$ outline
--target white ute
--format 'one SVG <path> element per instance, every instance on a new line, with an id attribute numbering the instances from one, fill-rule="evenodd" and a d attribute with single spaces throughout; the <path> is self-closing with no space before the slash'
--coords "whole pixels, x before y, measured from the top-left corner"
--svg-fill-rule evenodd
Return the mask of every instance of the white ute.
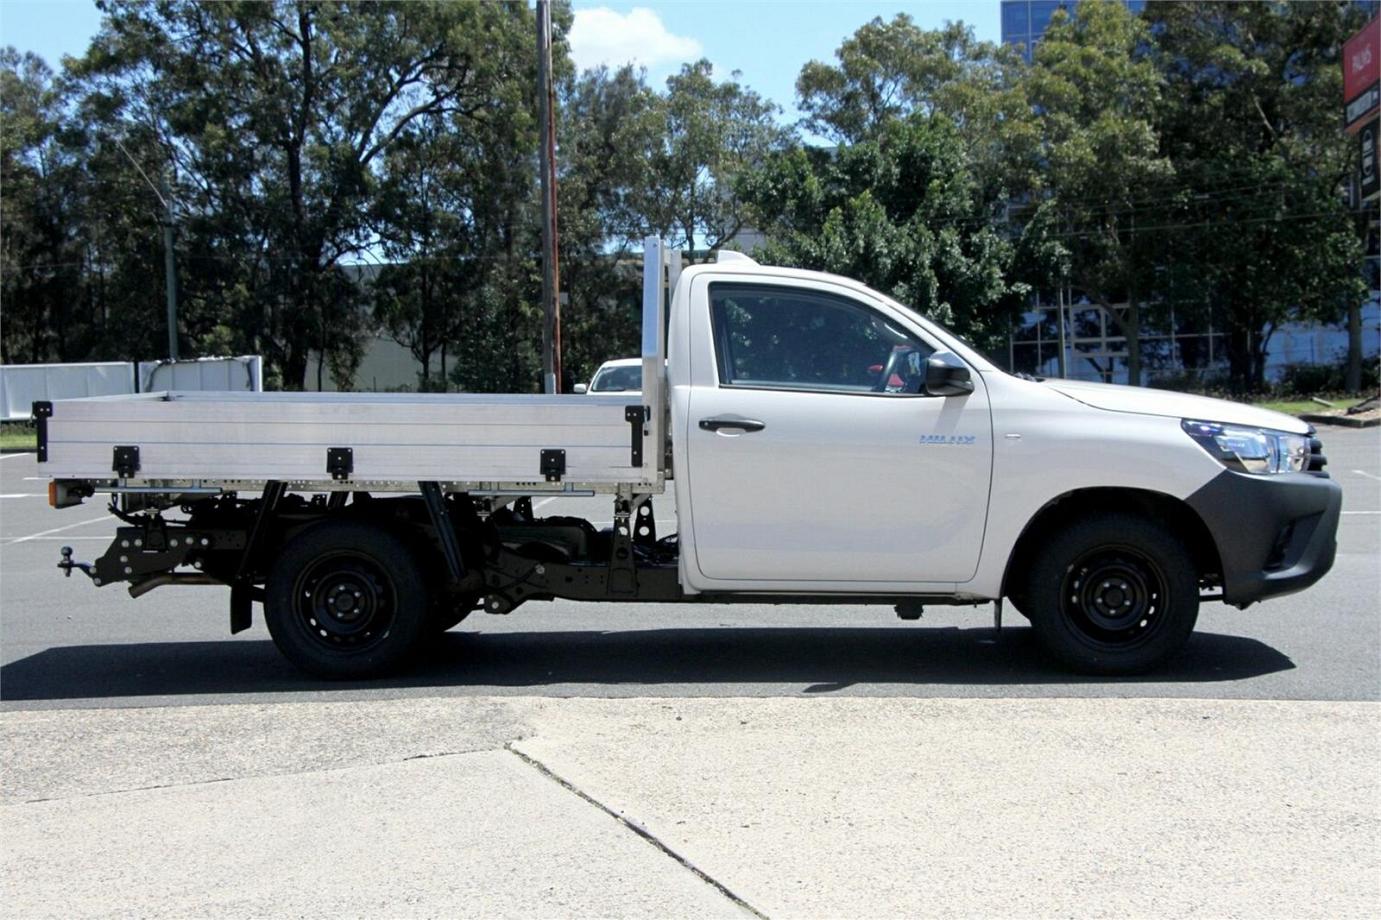
<path id="1" fill-rule="evenodd" d="M 1128 674 L 1157 666 L 1186 643 L 1203 599 L 1240 606 L 1312 585 L 1332 566 L 1341 497 L 1310 427 L 1292 417 L 1234 403 L 1153 390 L 1014 377 L 904 305 L 844 277 L 761 265 L 735 252 L 681 271 L 678 256 L 647 240 L 640 392 L 582 396 L 274 393 L 161 393 L 35 403 L 42 464 L 55 508 L 108 492 L 123 527 L 96 563 L 76 563 L 65 547 L 60 568 L 85 572 L 97 586 L 125 581 L 134 597 L 166 584 L 228 584 L 231 631 L 248 628 L 257 601 L 280 650 L 303 670 L 324 677 L 357 679 L 399 669 L 420 646 L 476 609 L 504 614 L 529 601 L 879 603 L 913 619 L 923 605 L 1012 601 L 1056 658 L 1079 671 Z M 615 527 L 534 515 L 532 498 L 608 494 Z M 678 533 L 658 536 L 650 503 L 674 489 Z"/>

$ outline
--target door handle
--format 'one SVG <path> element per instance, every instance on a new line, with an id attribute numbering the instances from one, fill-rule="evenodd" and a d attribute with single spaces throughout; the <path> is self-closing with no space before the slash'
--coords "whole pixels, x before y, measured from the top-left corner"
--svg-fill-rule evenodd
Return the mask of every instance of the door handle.
<path id="1" fill-rule="evenodd" d="M 713 418 L 701 419 L 698 424 L 700 429 L 708 431 L 718 431 L 722 429 L 739 429 L 745 432 L 755 432 L 763 430 L 766 426 L 764 422 L 752 419 L 726 418 Z"/>

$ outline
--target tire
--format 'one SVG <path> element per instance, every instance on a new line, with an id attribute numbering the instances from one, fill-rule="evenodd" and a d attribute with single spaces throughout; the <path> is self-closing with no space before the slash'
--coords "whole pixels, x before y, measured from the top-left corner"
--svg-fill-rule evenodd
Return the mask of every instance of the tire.
<path id="1" fill-rule="evenodd" d="M 452 598 L 441 597 L 436 600 L 428 618 L 426 633 L 433 635 L 443 634 L 467 618 L 475 609 L 474 605 L 479 596 L 471 596 Z"/>
<path id="2" fill-rule="evenodd" d="M 1199 602 L 1197 573 L 1192 558 L 1172 532 L 1152 521 L 1131 514 L 1107 513 L 1078 520 L 1048 540 L 1033 559 L 1022 603 L 1039 638 L 1050 652 L 1068 667 L 1083 673 L 1107 675 L 1139 674 L 1160 665 L 1185 645 L 1196 622 Z"/>
<path id="3" fill-rule="evenodd" d="M 311 675 L 327 679 L 368 679 L 395 672 L 410 658 L 426 631 L 430 606 L 427 586 L 417 559 L 402 540 L 380 527 L 357 521 L 324 521 L 300 533 L 283 548 L 266 583 L 265 618 L 275 644 L 294 665 Z"/>

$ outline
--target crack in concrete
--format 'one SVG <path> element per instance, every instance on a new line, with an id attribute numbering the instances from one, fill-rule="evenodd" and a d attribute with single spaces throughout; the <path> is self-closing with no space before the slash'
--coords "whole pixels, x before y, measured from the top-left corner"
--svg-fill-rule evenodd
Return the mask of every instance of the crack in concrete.
<path id="1" fill-rule="evenodd" d="M 722 883 L 698 867 L 687 858 L 669 846 L 648 829 L 611 808 L 582 790 L 553 771 L 540 761 L 521 751 L 509 743 L 504 748 L 544 776 L 603 812 L 718 891 L 735 905 L 761 920 L 769 920 L 767 915 Z"/>

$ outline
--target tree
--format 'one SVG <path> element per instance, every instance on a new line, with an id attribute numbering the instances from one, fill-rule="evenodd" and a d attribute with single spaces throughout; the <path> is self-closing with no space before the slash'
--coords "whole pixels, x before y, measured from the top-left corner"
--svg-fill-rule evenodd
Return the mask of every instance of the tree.
<path id="1" fill-rule="evenodd" d="M 971 167 L 979 172 L 982 182 L 1003 185 L 1010 195 L 1020 195 L 1028 188 L 1035 164 L 1035 118 L 1026 95 L 1026 65 L 1018 49 L 976 40 L 971 27 L 957 21 L 935 30 L 920 29 L 909 15 L 902 13 L 887 22 L 878 17 L 861 27 L 836 50 L 836 63 L 809 61 L 795 82 L 805 130 L 843 146 L 874 138 L 892 122 L 915 114 L 948 116 L 967 145 Z"/>
<path id="2" fill-rule="evenodd" d="M 1149 52 L 1151 35 L 1144 22 L 1117 3 L 1082 0 L 1069 15 L 1058 11 L 1035 51 L 1035 62 L 1029 77 L 1029 95 L 1039 113 L 1040 157 L 1044 167 L 1039 194 L 1053 197 L 1059 220 L 1058 236 L 1069 251 L 1070 281 L 1113 319 L 1126 340 L 1129 383 L 1141 383 L 1140 336 L 1144 307 L 1155 295 L 1149 283 L 1155 269 L 1138 224 L 1156 223 L 1145 216 L 1155 213 L 1156 196 L 1174 175 L 1173 165 L 1160 149 L 1157 122 L 1164 80 Z"/>
<path id="3" fill-rule="evenodd" d="M 162 208 L 140 169 L 156 174 L 157 152 L 150 136 L 109 131 L 97 114 L 84 107 L 71 82 L 53 73 L 39 58 L 8 49 L 0 55 L 0 215 L 0 296 L 4 304 L 3 360 L 33 362 L 144 358 L 161 353 L 166 329 L 160 291 L 150 291 L 149 278 L 163 278 Z"/>
<path id="4" fill-rule="evenodd" d="M 1196 3 L 1152 4 L 1148 11 L 1157 40 L 1159 65 L 1167 80 L 1163 123 L 1164 147 L 1183 183 L 1167 201 L 1156 232 L 1158 260 L 1174 264 L 1191 289 L 1226 324 L 1231 385 L 1235 393 L 1261 389 L 1271 334 L 1279 324 L 1294 319 L 1333 321 L 1362 302 L 1359 228 L 1341 192 L 1355 166 L 1353 146 L 1339 128 L 1337 108 L 1341 96 L 1339 54 L 1343 40 L 1362 25 L 1363 13 L 1349 4 Z"/>
<path id="5" fill-rule="evenodd" d="M 560 232 L 561 282 L 570 299 L 563 309 L 563 367 L 570 370 L 574 379 L 586 379 L 607 358 L 636 354 L 639 343 L 641 282 L 631 259 L 651 230 L 648 214 L 655 199 L 659 178 L 653 163 L 664 147 L 665 101 L 648 86 L 641 72 L 628 65 L 612 72 L 602 67 L 588 70 L 563 85 L 558 126 L 561 219 Z"/>
<path id="6" fill-rule="evenodd" d="M 120 117 L 156 132 L 183 176 L 180 190 L 189 207 L 206 217 L 200 228 L 235 249 L 249 296 L 237 304 L 247 311 L 236 324 L 281 372 L 285 387 L 303 386 L 309 349 L 321 344 L 349 349 L 352 342 L 332 342 L 344 308 L 336 267 L 369 245 L 368 206 L 383 157 L 419 118 L 446 115 L 460 124 L 501 117 L 502 84 L 525 72 L 531 57 L 531 14 L 524 3 L 351 3 L 284 0 L 206 4 L 140 0 L 130 3 L 101 3 L 107 19 L 78 72 Z"/>
<path id="7" fill-rule="evenodd" d="M 741 183 L 746 198 L 752 202 L 770 240 L 764 256 L 774 263 L 819 269 L 853 277 L 990 348 L 1006 337 L 1007 308 L 1029 288 L 1008 274 L 1023 242 L 1010 238 L 1001 221 L 1006 201 L 985 192 L 977 179 L 955 125 L 948 116 L 916 114 L 884 124 L 874 137 L 833 151 L 797 148 L 779 156 Z"/>
<path id="8" fill-rule="evenodd" d="M 783 148 L 788 133 L 775 123 L 776 107 L 733 79 L 716 83 L 710 62 L 702 59 L 668 78 L 660 131 L 663 141 L 651 160 L 654 192 L 648 204 L 648 218 L 655 233 L 682 247 L 716 250 L 744 228 L 744 208 L 737 195 L 735 181 L 737 176 L 764 162 L 771 152 Z"/>
<path id="9" fill-rule="evenodd" d="M 4 304 L 3 360 L 7 363 L 38 362 L 65 358 L 70 340 L 61 332 L 69 305 L 67 294 L 77 283 L 80 248 L 71 232 L 69 216 L 72 210 L 72 165 L 57 137 L 60 130 L 60 96 L 51 71 L 43 61 L 30 53 L 22 56 L 12 46 L 0 53 L 0 184 L 5 191 L 0 203 L 0 291 Z"/>
<path id="10" fill-rule="evenodd" d="M 748 211 L 736 188 L 737 177 L 761 164 L 784 144 L 789 133 L 775 122 L 776 108 L 733 78 L 717 82 L 708 61 L 698 61 L 669 78 L 664 95 L 649 87 L 643 73 L 632 68 L 590 70 L 564 85 L 559 118 L 562 287 L 571 296 L 563 314 L 563 364 L 586 375 L 608 358 L 637 353 L 641 281 L 629 258 L 648 234 L 663 237 L 675 247 L 716 250 L 743 230 Z"/>

